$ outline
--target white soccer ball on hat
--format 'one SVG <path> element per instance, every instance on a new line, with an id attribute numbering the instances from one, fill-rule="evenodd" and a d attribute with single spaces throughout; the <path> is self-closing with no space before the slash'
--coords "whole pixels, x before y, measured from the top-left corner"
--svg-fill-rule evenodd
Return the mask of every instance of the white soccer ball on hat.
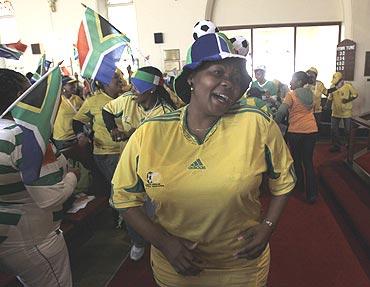
<path id="1" fill-rule="evenodd" d="M 232 43 L 235 50 L 237 54 L 244 56 L 247 56 L 249 52 L 249 43 L 244 36 L 237 36 L 235 37 L 230 38 L 231 43 Z"/>
<path id="2" fill-rule="evenodd" d="M 216 25 L 212 22 L 208 20 L 201 20 L 194 25 L 193 32 L 193 36 L 194 40 L 196 40 L 200 37 L 204 35 L 214 33 L 219 32 L 219 30 Z"/>

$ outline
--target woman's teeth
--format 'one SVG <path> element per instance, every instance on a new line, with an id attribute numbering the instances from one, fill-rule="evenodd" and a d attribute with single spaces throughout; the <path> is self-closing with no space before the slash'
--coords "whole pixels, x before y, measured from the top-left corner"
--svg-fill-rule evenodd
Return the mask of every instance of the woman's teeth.
<path id="1" fill-rule="evenodd" d="M 229 97 L 223 94 L 214 94 L 218 99 L 219 100 L 223 102 L 228 102 L 230 101 Z"/>

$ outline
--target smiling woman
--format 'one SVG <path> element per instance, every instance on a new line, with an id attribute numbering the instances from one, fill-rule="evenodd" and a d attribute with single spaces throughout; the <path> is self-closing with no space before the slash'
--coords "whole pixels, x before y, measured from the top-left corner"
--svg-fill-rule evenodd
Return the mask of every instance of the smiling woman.
<path id="1" fill-rule="evenodd" d="M 131 137 L 122 155 L 112 181 L 114 189 L 111 203 L 115 208 L 125 210 L 122 214 L 127 222 L 139 233 L 152 244 L 151 255 L 154 276 L 158 286 L 244 286 L 266 286 L 270 258 L 268 242 L 288 199 L 287 194 L 294 188 L 295 180 L 291 157 L 279 129 L 270 116 L 254 106 L 249 106 L 241 98 L 251 80 L 245 69 L 245 57 L 234 54 L 230 41 L 222 34 L 208 34 L 197 39 L 189 52 L 189 61 L 175 82 L 176 92 L 188 105 L 181 109 L 150 120 L 141 125 Z M 272 198 L 267 213 L 262 217 L 259 200 L 259 188 L 263 173 L 268 173 Z M 154 220 L 149 219 L 141 209 L 148 197 L 155 207 Z"/>

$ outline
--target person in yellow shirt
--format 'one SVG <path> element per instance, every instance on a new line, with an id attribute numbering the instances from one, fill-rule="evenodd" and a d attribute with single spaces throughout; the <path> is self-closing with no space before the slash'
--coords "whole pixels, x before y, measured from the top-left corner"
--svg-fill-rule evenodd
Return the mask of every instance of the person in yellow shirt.
<path id="1" fill-rule="evenodd" d="M 333 76 L 332 83 L 337 90 L 331 93 L 328 98 L 327 106 L 331 105 L 332 114 L 331 117 L 331 132 L 332 146 L 330 149 L 331 152 L 338 152 L 342 149 L 340 147 L 341 145 L 339 131 L 339 125 L 341 120 L 343 120 L 344 127 L 345 141 L 346 146 L 349 140 L 349 133 L 352 114 L 352 101 L 358 97 L 358 94 L 355 88 L 349 83 L 344 82 L 342 73 L 336 72 Z"/>
<path id="2" fill-rule="evenodd" d="M 172 101 L 168 93 L 163 86 L 164 81 L 161 71 L 156 68 L 151 66 L 141 68 L 131 77 L 132 91 L 125 94 L 107 103 L 104 107 L 102 113 L 105 125 L 111 136 L 113 141 L 118 142 L 122 141 L 121 148 L 123 149 L 129 138 L 133 133 L 144 121 L 156 116 L 159 116 L 177 109 L 175 105 Z M 127 231 L 133 243 L 130 253 L 130 258 L 135 261 L 141 259 L 144 254 L 145 248 L 145 240 L 131 228 L 129 224 L 126 224 Z M 122 122 L 121 128 L 118 127 L 115 121 L 118 117 Z"/>
<path id="3" fill-rule="evenodd" d="M 119 210 L 124 210 L 123 215 L 126 221 L 151 244 L 151 264 L 156 282 L 160 286 L 190 287 L 195 286 L 266 286 L 269 265 L 269 239 L 288 200 L 288 193 L 294 188 L 295 179 L 292 159 L 278 127 L 271 116 L 257 108 L 246 104 L 246 100 L 241 98 L 247 89 L 251 80 L 246 70 L 245 57 L 235 54 L 228 39 L 217 34 L 205 34 L 193 43 L 187 63 L 175 82 L 175 90 L 184 101 L 191 100 L 188 105 L 174 112 L 146 120 L 131 137 L 123 152 L 112 181 L 113 189 L 111 204 Z M 264 172 L 269 173 L 269 182 L 272 198 L 266 214 L 262 215 L 259 199 L 259 186 Z M 141 210 L 146 198 L 150 198 L 155 208 L 153 221 Z"/>
<path id="4" fill-rule="evenodd" d="M 127 82 L 127 81 L 124 76 L 123 72 L 118 68 L 116 70 L 117 75 L 118 74 L 122 84 L 122 91 L 120 92 L 125 93 L 131 90 L 131 84 Z"/>
<path id="5" fill-rule="evenodd" d="M 314 67 L 312 67 L 306 71 L 307 75 L 308 75 L 309 79 L 308 87 L 310 88 L 314 95 L 314 100 L 313 111 L 318 129 L 320 129 L 321 119 L 322 108 L 321 101 L 322 95 L 328 96 L 329 93 L 334 91 L 337 89 L 333 88 L 328 90 L 321 81 L 317 80 L 318 70 Z"/>
<path id="6" fill-rule="evenodd" d="M 77 87 L 77 80 L 67 76 L 62 77 L 62 84 L 61 101 L 55 121 L 53 131 L 53 138 L 55 145 L 58 149 L 62 151 L 71 149 L 73 145 L 78 141 L 72 127 L 72 123 L 73 117 L 77 112 L 82 105 L 83 101 L 80 97 L 76 95 Z"/>
<path id="7" fill-rule="evenodd" d="M 97 82 L 97 86 L 99 89 L 90 97 L 86 99 L 78 112 L 73 118 L 73 129 L 77 137 L 78 143 L 81 146 L 85 146 L 91 141 L 84 131 L 84 125 L 92 124 L 93 136 L 92 140 L 93 144 L 93 154 L 94 160 L 100 171 L 104 176 L 108 183 L 110 183 L 116 166 L 119 159 L 120 151 L 120 143 L 113 141 L 103 122 L 102 111 L 103 107 L 110 101 L 116 98 L 121 94 L 122 88 L 122 83 L 119 74 L 117 71 L 109 84 L 104 84 Z M 104 191 L 105 196 L 110 194 L 110 189 Z"/>
<path id="8" fill-rule="evenodd" d="M 111 136 L 113 141 L 122 141 L 123 143 L 122 148 L 126 145 L 128 139 L 141 123 L 150 118 L 156 116 L 175 110 L 176 106 L 172 101 L 169 94 L 164 88 L 163 84 L 164 84 L 162 73 L 156 67 L 148 66 L 137 69 L 139 70 L 131 78 L 132 91 L 124 94 L 116 99 L 111 101 L 104 106 L 102 113 L 105 125 Z M 118 117 L 122 120 L 122 128 L 119 129 L 115 121 Z"/>

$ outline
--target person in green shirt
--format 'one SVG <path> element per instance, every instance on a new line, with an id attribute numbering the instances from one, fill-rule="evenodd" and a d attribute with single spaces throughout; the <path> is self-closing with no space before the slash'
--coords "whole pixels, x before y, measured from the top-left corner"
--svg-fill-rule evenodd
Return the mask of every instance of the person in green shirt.
<path id="1" fill-rule="evenodd" d="M 279 105 L 279 103 L 277 95 L 277 87 L 274 83 L 274 82 L 266 80 L 265 76 L 266 72 L 266 66 L 262 65 L 258 65 L 254 71 L 256 80 L 252 82 L 250 88 L 256 88 L 260 90 L 263 94 L 262 95 L 262 100 L 266 102 L 267 105 L 273 114 L 276 112 Z"/>

